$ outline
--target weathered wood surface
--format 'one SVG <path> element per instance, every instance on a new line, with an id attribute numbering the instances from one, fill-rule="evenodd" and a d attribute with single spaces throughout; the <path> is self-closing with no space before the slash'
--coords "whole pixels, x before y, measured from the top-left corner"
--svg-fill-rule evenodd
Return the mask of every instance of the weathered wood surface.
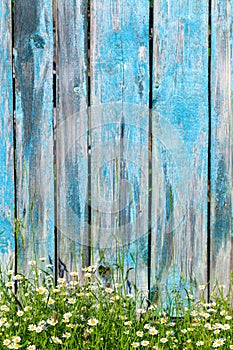
<path id="1" fill-rule="evenodd" d="M 16 120 L 17 196 L 17 216 L 24 223 L 24 228 L 18 238 L 18 267 L 20 271 L 26 271 L 28 261 L 38 259 L 44 256 L 49 260 L 49 255 L 53 261 L 54 245 L 54 188 L 53 157 L 53 78 L 52 74 L 53 66 L 53 34 L 52 1 L 43 0 L 39 1 L 15 1 L 15 51 L 16 97 Z"/>
<path id="2" fill-rule="evenodd" d="M 89 230 L 88 223 L 88 153 L 87 149 L 88 133 L 88 112 L 87 108 L 88 102 L 88 81 L 87 70 L 88 66 L 87 41 L 87 1 L 67 1 L 57 0 L 57 48 L 56 52 L 57 68 L 57 111 L 56 142 L 57 184 L 56 188 L 57 192 L 57 223 L 58 245 L 58 259 L 61 259 L 58 265 L 60 277 L 66 269 L 66 273 L 81 268 L 82 265 L 87 265 L 89 260 L 88 251 L 88 234 Z"/>
<path id="3" fill-rule="evenodd" d="M 0 75 L 1 79 L 0 92 L 0 109 L 1 113 L 0 144 L 1 144 L 0 151 L 0 263 L 1 267 L 9 268 L 10 264 L 14 262 L 14 253 L 15 249 L 14 236 L 14 174 L 13 131 L 13 110 L 12 77 L 12 43 L 11 12 L 11 0 L 3 0 L 0 5 Z"/>
<path id="4" fill-rule="evenodd" d="M 212 1 L 212 11 L 211 54 L 212 63 L 211 68 L 211 238 L 211 251 L 210 260 L 211 282 L 214 283 L 217 281 L 221 284 L 227 284 L 230 279 L 230 273 L 233 269 L 233 257 L 232 194 L 232 183 L 233 175 L 232 168 L 233 164 L 232 157 L 233 143 L 232 114 L 233 110 L 232 106 L 233 80 L 233 64 L 232 60 L 233 54 L 233 35 L 232 31 L 233 9 L 232 1 Z"/>
<path id="5" fill-rule="evenodd" d="M 165 287 L 170 291 L 176 287 L 178 291 L 184 287 L 188 288 L 207 281 L 207 189 L 208 149 L 207 145 L 208 133 L 208 0 L 176 2 L 160 0 L 154 2 L 154 40 L 153 63 L 153 112 L 152 116 L 153 134 L 152 189 L 152 266 L 151 287 L 152 297 L 155 299 L 165 291 Z"/>
<path id="6" fill-rule="evenodd" d="M 119 263 L 119 253 L 125 266 L 125 272 L 129 268 L 135 268 L 129 279 L 132 284 L 136 281 L 139 289 L 148 289 L 147 271 L 148 249 L 147 224 L 148 214 L 148 149 L 149 105 L 149 5 L 148 1 L 122 0 L 113 1 L 105 0 L 92 0 L 91 5 L 91 105 L 90 120 L 91 152 L 91 204 L 92 216 L 91 237 L 94 256 L 94 260 L 99 260 L 103 251 L 106 259 L 103 263 L 108 264 Z"/>
<path id="7" fill-rule="evenodd" d="M 232 149 L 233 145 L 232 116 L 232 41 L 232 5 L 230 1 L 212 0 L 210 10 L 208 0 L 179 1 L 159 0 L 154 2 L 152 93 L 152 129 L 150 131 L 149 103 L 150 91 L 149 0 L 90 0 L 90 23 L 88 20 L 88 0 L 65 2 L 61 0 L 16 1 L 14 12 L 15 20 L 14 37 L 16 110 L 15 149 L 16 162 L 14 174 L 14 156 L 11 1 L 2 0 L 0 6 L 0 103 L 2 123 L 0 130 L 0 263 L 9 266 L 14 260 L 15 251 L 14 230 L 14 204 L 16 199 L 17 218 L 25 225 L 17 239 L 18 251 L 17 261 L 19 270 L 26 272 L 28 261 L 44 256 L 54 263 L 56 255 L 59 275 L 63 276 L 91 262 L 105 265 L 123 262 L 126 270 L 134 266 L 129 275 L 129 281 L 138 285 L 139 289 L 146 290 L 151 284 L 151 296 L 155 299 L 167 289 L 196 286 L 206 282 L 209 273 L 212 283 L 216 280 L 226 285 L 233 267 L 232 230 Z M 208 68 L 208 14 L 211 10 L 211 66 Z M 150 193 L 152 197 L 151 250 L 148 229 Z M 208 215 L 208 165 L 210 177 L 210 219 Z M 53 84 L 53 59 L 56 72 L 55 86 Z M 90 43 L 88 43 L 88 22 L 90 27 Z M 152 154 L 149 135 L 152 130 Z M 208 219 L 210 224 L 210 236 L 208 241 Z M 148 281 L 148 267 L 151 275 Z M 53 23 L 56 37 L 54 41 Z M 54 225 L 57 233 L 54 237 Z"/>

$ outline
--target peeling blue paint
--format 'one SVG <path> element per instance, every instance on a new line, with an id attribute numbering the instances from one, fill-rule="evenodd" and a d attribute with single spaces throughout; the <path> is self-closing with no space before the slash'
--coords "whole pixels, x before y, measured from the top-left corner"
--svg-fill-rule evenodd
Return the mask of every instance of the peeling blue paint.
<path id="1" fill-rule="evenodd" d="M 15 3 L 15 64 L 16 86 L 16 149 L 18 185 L 17 189 L 18 209 L 18 217 L 24 220 L 24 229 L 18 243 L 19 269 L 26 271 L 27 267 L 27 260 L 34 259 L 34 252 L 39 257 L 46 252 L 52 257 L 54 252 L 54 186 L 53 163 L 53 93 L 52 89 L 53 83 L 53 33 L 52 2 L 43 1 L 39 3 L 32 0 L 25 10 L 25 4 Z M 34 247 L 35 241 L 39 243 Z"/>
<path id="2" fill-rule="evenodd" d="M 109 163 L 105 168 L 105 181 L 103 178 L 101 183 L 110 183 L 111 187 L 105 188 L 107 198 L 111 198 L 109 205 L 109 210 L 114 207 L 113 202 L 118 200 L 117 224 L 124 235 L 124 240 L 130 243 L 125 259 L 128 266 L 132 261 L 129 252 L 136 253 L 137 267 L 137 278 L 140 289 L 147 279 L 147 261 L 148 257 L 147 242 L 147 236 L 142 239 L 138 219 L 140 213 L 147 205 L 148 198 L 142 199 L 142 190 L 147 191 L 147 174 L 149 107 L 149 1 L 143 1 L 139 3 L 134 0 L 119 0 L 113 3 L 105 0 L 101 3 L 94 1 L 92 14 L 95 19 L 93 31 L 95 34 L 94 43 L 96 55 L 92 58 L 93 62 L 93 74 L 92 79 L 91 100 L 93 104 L 113 105 L 114 113 L 103 109 L 102 115 L 99 116 L 99 124 L 107 124 L 101 134 L 101 142 L 108 147 L 110 152 L 113 148 L 119 164 Z M 93 221 L 99 219 L 99 214 L 93 211 Z M 106 216 L 105 225 L 109 226 L 111 218 Z M 146 235 L 147 227 L 143 227 L 143 235 Z M 114 174 L 113 178 L 109 179 L 109 173 Z M 116 228 L 113 223 L 112 229 L 115 233 Z M 140 238 L 143 242 L 143 249 L 140 244 Z M 114 131 L 113 121 L 117 124 Z M 100 162 L 105 162 L 105 155 Z M 112 137 L 110 141 L 108 134 Z M 107 151 L 103 149 L 103 154 Z M 124 224 L 126 228 L 124 233 Z"/>
<path id="3" fill-rule="evenodd" d="M 148 253 L 147 221 L 139 219 L 143 209 L 148 216 L 148 154 L 150 73 L 149 68 L 149 1 L 121 0 L 92 1 L 90 81 L 91 105 L 89 120 L 87 113 L 87 5 L 85 1 L 64 4 L 58 0 L 56 13 L 70 25 L 63 28 L 63 21 L 57 21 L 59 35 L 67 39 L 57 43 L 58 93 L 57 119 L 59 128 L 74 113 L 73 129 L 66 126 L 57 140 L 57 145 L 64 153 L 59 160 L 58 206 L 61 211 L 59 219 L 64 226 L 60 234 L 60 267 L 63 274 L 72 268 L 74 255 L 90 243 L 87 238 L 90 228 L 99 238 L 108 230 L 122 235 L 121 249 L 126 248 L 125 256 L 127 268 L 134 263 L 131 253 L 135 256 L 137 268 L 135 274 L 140 286 L 147 283 Z M 231 247 L 233 234 L 232 177 L 232 121 L 230 99 L 233 84 L 232 9 L 230 2 L 218 0 L 212 2 L 211 111 L 208 111 L 208 69 L 208 1 L 204 0 L 172 3 L 168 0 L 154 1 L 154 55 L 152 84 L 153 104 L 152 122 L 153 126 L 152 193 L 152 267 L 152 294 L 160 293 L 162 285 L 169 290 L 174 286 L 190 288 L 194 279 L 206 283 L 207 239 L 207 203 L 208 157 L 211 157 L 211 273 L 216 274 L 218 259 Z M 15 3 L 15 45 L 16 101 L 17 185 L 18 215 L 24 222 L 25 228 L 19 241 L 20 263 L 24 267 L 33 245 L 38 254 L 42 246 L 53 260 L 54 242 L 53 111 L 53 34 L 52 1 L 30 1 L 25 12 L 25 4 Z M 0 54 L 2 84 L 0 90 L 1 131 L 0 136 L 0 252 L 5 255 L 14 250 L 14 184 L 12 76 L 10 18 L 9 0 L 2 0 L 0 4 L 1 39 Z M 92 198 L 88 197 L 88 158 L 92 169 Z M 116 254 L 108 247 L 107 260 L 115 263 Z M 208 153 L 209 112 L 211 112 L 211 145 Z M 90 198 L 92 201 L 92 228 L 88 215 Z M 87 141 L 90 135 L 91 143 L 87 154 Z M 65 252 L 61 249 L 69 237 Z M 95 250 L 100 250 L 97 240 Z M 232 267 L 228 259 L 228 271 Z M 79 256 L 75 262 L 82 263 Z"/>
<path id="4" fill-rule="evenodd" d="M 155 140 L 153 153 L 156 155 L 153 160 L 153 183 L 159 180 L 163 188 L 159 194 L 153 194 L 157 201 L 156 206 L 160 205 L 162 209 L 157 217 L 155 213 L 158 207 L 153 208 L 152 220 L 155 224 L 152 237 L 152 266 L 156 267 L 152 274 L 151 285 L 156 289 L 158 285 L 165 286 L 169 289 L 178 282 L 182 273 L 187 284 L 192 278 L 189 273 L 192 268 L 192 261 L 197 262 L 191 253 L 193 249 L 189 241 L 185 241 L 186 234 L 189 238 L 190 230 L 197 236 L 198 247 L 195 253 L 202 257 L 199 261 L 200 265 L 199 278 L 201 280 L 206 277 L 205 269 L 207 268 L 205 264 L 207 236 L 207 204 L 206 200 L 207 186 L 208 154 L 208 37 L 207 29 L 208 25 L 208 5 L 206 1 L 192 1 L 192 4 L 161 0 L 154 3 L 154 52 L 153 93 L 153 135 Z M 192 191 L 195 191 L 196 202 L 191 205 Z M 171 271 L 173 265 L 176 272 L 174 276 Z M 200 219 L 202 212 L 205 219 Z M 189 258 L 184 254 L 186 250 Z"/>
<path id="5" fill-rule="evenodd" d="M 0 91 L 0 113 L 1 119 L 0 142 L 1 146 L 0 151 L 0 233 L 0 252 L 3 254 L 0 258 L 1 262 L 3 260 L 7 263 L 9 255 L 15 250 L 14 237 L 14 165 L 13 142 L 13 97 L 12 76 L 11 47 L 11 36 L 9 24 L 11 22 L 10 1 L 2 0 L 0 6 L 0 69 L 1 82 Z"/>
<path id="6" fill-rule="evenodd" d="M 233 34 L 232 30 L 233 8 L 231 2 L 218 0 L 212 2 L 212 7 L 211 58 L 212 62 L 211 83 L 211 172 L 211 191 L 210 195 L 211 203 L 210 231 L 211 236 L 210 257 L 210 263 L 211 279 L 214 283 L 216 279 L 221 283 L 225 283 L 225 280 L 230 280 L 231 273 L 233 268 L 232 263 L 232 236 L 233 230 L 232 179 L 232 153 L 233 149 L 232 144 L 233 137 L 232 120 L 233 64 Z M 219 261 L 224 261 L 225 268 L 220 267 Z"/>

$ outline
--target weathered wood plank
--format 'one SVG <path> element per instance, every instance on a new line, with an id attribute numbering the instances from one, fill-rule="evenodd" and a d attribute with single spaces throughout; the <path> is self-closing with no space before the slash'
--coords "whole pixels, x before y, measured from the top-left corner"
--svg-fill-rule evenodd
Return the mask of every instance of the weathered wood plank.
<path id="1" fill-rule="evenodd" d="M 24 223 L 24 228 L 18 238 L 18 266 L 21 271 L 27 271 L 28 260 L 35 259 L 44 256 L 53 260 L 54 246 L 54 184 L 53 161 L 53 80 L 52 72 L 53 68 L 53 34 L 52 1 L 43 0 L 39 1 L 29 1 L 15 1 L 15 52 L 16 96 L 16 133 L 17 143 L 16 147 L 17 169 L 17 208 L 18 218 Z"/>
<path id="2" fill-rule="evenodd" d="M 233 35 L 232 31 L 233 9 L 232 1 L 212 1 L 211 61 L 211 114 L 212 118 L 211 123 L 211 259 L 210 274 L 212 283 L 218 282 L 227 285 L 230 281 L 230 273 L 233 268 L 233 257 L 232 196 L 232 180 L 233 176 L 232 167 L 232 154 L 233 140 L 232 117 L 233 106 L 232 102 L 233 84 L 233 65 L 232 61 L 233 53 Z"/>
<path id="3" fill-rule="evenodd" d="M 0 2 L 0 75 L 1 79 L 0 92 L 1 128 L 0 129 L 0 142 L 1 146 L 0 151 L 0 265 L 5 268 L 9 267 L 11 263 L 14 263 L 14 253 L 15 249 L 14 234 L 14 161 L 13 157 L 14 153 L 13 148 L 13 102 L 12 79 L 12 54 L 11 9 L 11 0 L 5 0 Z"/>
<path id="4" fill-rule="evenodd" d="M 118 256 L 126 269 L 133 267 L 135 272 L 129 278 L 131 283 L 136 282 L 139 289 L 148 290 L 147 270 L 148 250 L 147 221 L 148 217 L 148 144 L 149 122 L 149 1 L 121 0 L 92 0 L 91 5 L 91 117 L 90 124 L 91 146 L 91 208 L 92 212 L 91 241 L 95 261 L 99 260 L 104 251 L 105 257 L 103 264 L 120 263 Z"/>
<path id="5" fill-rule="evenodd" d="M 87 46 L 87 0 L 67 2 L 57 0 L 57 6 L 57 107 L 56 147 L 57 161 L 57 211 L 58 247 L 58 257 L 60 260 L 60 277 L 64 269 L 69 272 L 80 268 L 88 263 L 88 154 L 87 149 L 88 127 L 88 90 L 87 83 L 88 79 L 87 72 L 88 63 Z"/>
<path id="6" fill-rule="evenodd" d="M 153 124 L 152 197 L 152 280 L 151 293 L 155 300 L 160 295 L 164 293 L 166 288 L 171 291 L 176 286 L 178 290 L 206 282 L 207 278 L 207 206 L 208 152 L 207 142 L 208 136 L 208 1 L 204 0 L 180 1 L 175 2 L 171 1 L 160 0 L 154 2 L 153 103 Z"/>

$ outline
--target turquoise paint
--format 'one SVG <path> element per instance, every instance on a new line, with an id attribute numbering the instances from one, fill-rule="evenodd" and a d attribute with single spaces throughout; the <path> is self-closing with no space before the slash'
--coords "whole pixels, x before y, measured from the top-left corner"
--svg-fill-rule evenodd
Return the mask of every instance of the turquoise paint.
<path id="1" fill-rule="evenodd" d="M 171 313 L 175 316 L 180 315 L 180 311 L 176 309 L 178 302 L 177 304 L 178 299 L 183 307 L 189 307 L 188 294 L 194 297 L 196 288 L 197 286 L 193 283 L 191 281 L 187 281 L 186 277 L 184 277 L 180 269 L 175 267 L 169 271 L 169 273 L 166 277 L 166 282 L 164 286 L 162 284 L 160 287 L 160 291 L 162 295 L 163 301 L 163 306 L 167 308 L 170 315 Z"/>
<path id="2" fill-rule="evenodd" d="M 233 228 L 232 213 L 233 209 L 232 200 L 232 153 L 233 149 L 232 144 L 233 137 L 232 120 L 232 104 L 233 82 L 233 64 L 232 60 L 233 52 L 233 34 L 232 29 L 233 11 L 232 2 L 222 1 L 212 1 L 211 55 L 212 64 L 211 81 L 211 114 L 212 118 L 211 123 L 211 219 L 211 254 L 210 258 L 211 262 L 210 270 L 213 284 L 217 278 L 220 283 L 224 283 L 224 280 L 230 280 L 230 274 L 233 268 L 232 261 L 232 238 Z M 219 267 L 219 261 L 224 261 L 224 269 Z"/>
<path id="3" fill-rule="evenodd" d="M 0 112 L 1 120 L 0 141 L 1 145 L 0 152 L 0 232 L 2 232 L 0 236 L 0 250 L 2 254 L 0 258 L 1 262 L 8 263 L 13 258 L 12 253 L 15 249 L 14 242 L 14 177 L 13 140 L 13 117 L 12 82 L 11 42 L 11 35 L 9 25 L 11 18 L 11 16 L 9 7 L 11 2 L 5 0 L 0 3 L 0 63 L 0 74 L 2 82 L 0 89 Z"/>
<path id="4" fill-rule="evenodd" d="M 57 70 L 57 136 L 56 140 L 57 168 L 57 208 L 58 214 L 57 218 L 58 240 L 58 256 L 65 265 L 68 271 L 75 269 L 80 270 L 82 266 L 90 263 L 91 259 L 90 255 L 91 245 L 89 234 L 89 213 L 90 195 L 88 188 L 89 177 L 88 172 L 88 159 L 92 151 L 91 147 L 87 149 L 89 136 L 88 123 L 88 75 L 87 71 L 88 67 L 87 56 L 88 45 L 87 34 L 87 10 L 88 2 L 85 0 L 79 1 L 77 0 L 65 2 L 61 0 L 56 1 L 57 29 L 57 60 L 56 64 Z"/>
<path id="5" fill-rule="evenodd" d="M 53 35 L 52 2 L 43 1 L 38 4 L 32 1 L 29 7 L 25 8 L 26 4 L 20 3 L 15 3 L 15 53 L 16 89 L 16 142 L 17 173 L 18 183 L 17 189 L 18 207 L 18 217 L 24 221 L 25 228 L 22 232 L 22 239 L 19 238 L 18 246 L 19 252 L 19 267 L 21 271 L 27 271 L 27 260 L 38 258 L 43 255 L 52 257 L 54 252 L 54 187 L 53 164 L 53 140 L 52 136 L 53 114 L 53 93 L 52 89 L 53 79 L 52 75 L 53 51 Z"/>
<path id="6" fill-rule="evenodd" d="M 120 33 L 108 32 L 106 35 L 104 43 L 100 49 L 102 59 L 99 59 L 97 68 L 105 78 L 105 83 L 102 87 L 101 96 L 101 103 L 113 102 L 113 96 L 108 92 L 113 91 L 118 91 L 118 95 L 114 97 L 115 102 L 123 101 L 127 103 L 138 104 L 146 104 L 148 99 L 149 89 L 149 78 L 147 73 L 148 67 L 148 42 L 146 41 L 147 35 L 144 35 L 140 41 L 138 32 L 126 25 L 121 28 Z M 140 46 L 145 47 L 145 60 L 141 61 L 138 58 Z M 135 92 L 135 94 L 132 94 L 132 87 Z M 112 58 L 114 56 L 114 63 L 113 65 Z M 132 63 L 132 57 L 134 58 Z"/>
<path id="7" fill-rule="evenodd" d="M 214 250 L 215 254 L 213 254 L 212 258 L 212 262 L 214 266 L 217 262 L 216 260 L 223 246 L 226 249 L 229 244 L 229 233 L 231 233 L 232 226 L 231 217 L 231 194 L 229 190 L 229 181 L 223 156 L 219 159 L 217 167 L 217 178 L 215 182 L 215 220 L 212 227 L 212 233 L 211 237 L 214 243 Z"/>
<path id="8" fill-rule="evenodd" d="M 153 82 L 153 114 L 152 118 L 155 156 L 152 171 L 153 187 L 160 178 L 161 184 L 153 198 L 160 197 L 156 204 L 162 208 L 158 217 L 158 207 L 153 207 L 152 221 L 154 225 L 152 239 L 152 265 L 156 271 L 152 271 L 151 285 L 155 279 L 157 284 L 167 286 L 168 290 L 177 281 L 169 271 L 172 265 L 183 274 L 187 284 L 197 274 L 200 281 L 205 280 L 206 272 L 205 257 L 207 253 L 205 249 L 207 237 L 206 225 L 207 219 L 207 204 L 206 200 L 207 186 L 208 152 L 208 40 L 207 34 L 208 22 L 208 1 L 176 2 L 161 0 L 154 3 L 154 49 Z M 194 255 L 201 257 L 198 262 L 191 252 L 193 248 L 190 243 L 192 234 L 197 235 L 196 239 L 199 243 Z M 191 201 L 193 190 L 195 194 L 196 202 Z M 193 263 L 198 271 L 193 271 L 190 276 Z M 189 259 L 183 252 L 188 250 Z M 166 280 L 168 275 L 171 275 L 170 280 Z"/>
<path id="9" fill-rule="evenodd" d="M 128 9 L 123 13 L 123 7 L 119 4 L 119 22 L 118 27 L 113 19 L 115 14 L 113 9 L 107 7 L 111 4 L 102 4 L 106 9 L 110 18 L 109 26 L 105 24 L 105 35 L 101 37 L 100 51 L 100 55 L 97 59 L 96 68 L 104 79 L 104 85 L 101 86 L 101 102 L 104 103 L 121 101 L 138 104 L 144 103 L 146 105 L 148 101 L 149 85 L 148 67 L 149 57 L 148 55 L 149 45 L 148 35 L 149 31 L 149 10 L 148 1 L 144 1 L 140 3 L 133 1 L 129 1 L 124 7 Z M 145 58 L 139 59 L 139 48 L 144 46 L 145 52 Z M 114 96 L 109 92 L 114 90 Z M 95 93 L 98 87 L 96 86 Z"/>
<path id="10" fill-rule="evenodd" d="M 14 252 L 15 248 L 15 246 L 13 230 L 14 229 L 13 224 L 9 219 L 4 219 L 3 215 L 2 217 L 1 215 L 0 222 L 0 229 L 1 227 L 0 236 L 0 253 L 8 255 L 10 252 Z"/>
<path id="11" fill-rule="evenodd" d="M 144 237 L 147 232 L 147 222 L 141 222 L 141 228 L 138 219 L 142 210 L 146 210 L 148 199 L 146 195 L 142 201 L 142 191 L 147 192 L 148 127 L 149 123 L 149 1 L 136 2 L 135 0 L 129 1 L 93 1 L 92 5 L 93 31 L 94 42 L 92 42 L 93 52 L 93 74 L 91 78 L 92 83 L 91 94 L 91 104 L 96 105 L 101 104 L 106 106 L 98 117 L 98 121 L 91 119 L 91 125 L 102 125 L 101 140 L 103 149 L 99 155 L 101 168 L 106 175 L 102 183 L 111 185 L 105 188 L 105 197 L 113 199 L 109 203 L 109 209 L 108 213 L 92 211 L 92 222 L 100 222 L 103 227 L 110 226 L 115 234 L 123 235 L 123 248 L 120 244 L 120 249 L 126 249 L 125 260 L 128 268 L 132 262 L 130 252 L 135 256 L 137 267 L 133 274 L 137 274 L 136 278 L 139 284 L 139 288 L 143 287 L 147 289 L 147 261 L 146 254 L 147 238 L 143 239 L 143 247 L 140 248 L 141 230 Z M 107 163 L 106 149 L 112 150 L 116 153 L 112 157 L 118 159 L 118 168 L 114 161 Z M 109 213 L 114 207 L 114 202 L 117 202 L 118 209 L 116 213 Z M 104 138 L 108 134 L 112 136 L 112 140 Z M 114 262 L 114 250 L 110 257 Z M 93 142 L 93 151 L 98 144 Z M 109 172 L 115 176 L 109 177 Z M 94 152 L 91 159 L 95 159 Z M 93 166 L 93 173 L 97 170 Z M 101 186 L 100 197 L 103 190 Z M 98 227 L 93 229 L 98 231 Z"/>
<path id="12" fill-rule="evenodd" d="M 156 238 L 152 250 L 152 257 L 155 261 L 152 281 L 171 289 L 173 284 L 179 284 L 183 273 L 187 287 L 198 271 L 205 270 L 204 265 L 206 254 L 206 232 L 208 101 L 208 57 L 207 38 L 208 20 L 207 1 L 175 2 L 160 0 L 155 3 L 155 47 L 153 89 L 153 123 L 154 153 L 157 163 L 153 170 L 152 193 L 159 194 L 153 214 L 153 234 Z M 132 229 L 121 248 L 126 249 L 125 258 L 128 267 L 134 263 L 130 253 L 135 254 L 138 278 L 141 285 L 146 281 L 140 276 L 147 272 L 147 227 L 142 231 L 137 218 L 143 207 L 147 206 L 148 194 L 142 204 L 142 189 L 147 189 L 149 66 L 149 1 L 96 1 L 92 0 L 92 10 L 98 21 L 92 23 L 91 102 L 95 105 L 102 105 L 103 111 L 99 114 L 91 113 L 91 148 L 93 171 L 98 170 L 99 188 L 97 204 L 103 200 L 106 204 L 105 211 L 100 211 L 93 198 L 92 219 L 104 229 L 111 229 L 115 234 L 125 224 L 130 224 Z M 24 264 L 33 242 L 38 252 L 43 244 L 48 255 L 52 255 L 54 248 L 53 158 L 50 140 L 53 136 L 52 99 L 52 71 L 53 49 L 52 3 L 44 0 L 38 4 L 33 0 L 21 16 L 19 9 L 27 4 L 16 4 L 16 47 L 15 51 L 16 73 L 17 138 L 18 214 L 24 221 L 26 227 L 21 245 L 27 244 L 19 257 Z M 68 248 L 62 259 L 72 269 L 74 254 L 79 255 L 87 233 L 88 217 L 86 144 L 87 140 L 87 115 L 82 110 L 87 98 L 86 23 L 86 3 L 63 4 L 59 1 L 59 12 L 70 26 L 64 26 L 60 20 L 60 34 L 67 30 L 66 41 L 61 39 L 57 65 L 60 70 L 58 82 L 62 80 L 58 96 L 62 96 L 59 106 L 59 122 L 71 114 L 80 112 L 72 121 L 72 126 L 77 129 L 76 137 L 80 138 L 79 151 L 72 144 L 68 129 L 64 128 L 61 143 L 66 144 L 69 155 L 62 159 L 64 178 L 68 186 L 59 193 L 61 207 L 65 207 L 65 214 L 61 221 L 71 230 L 68 234 L 72 248 L 72 255 Z M 231 107 L 226 96 L 231 96 L 233 83 L 232 64 L 232 5 L 228 2 L 218 1 L 213 3 L 212 52 L 212 95 L 211 193 L 212 207 L 211 212 L 212 268 L 231 244 L 233 207 L 232 202 L 232 124 Z M 1 122 L 0 139 L 2 147 L 0 153 L 0 233 L 0 251 L 6 255 L 15 248 L 13 234 L 14 210 L 12 91 L 11 48 L 3 46 L 10 44 L 11 35 L 5 33 L 5 24 L 9 29 L 10 16 L 9 1 L 3 0 L 0 4 L 0 19 L 4 34 L 0 36 L 5 39 L 0 46 L 0 71 L 3 82 L 0 97 Z M 227 67 L 230 80 L 215 76 Z M 51 186 L 44 199 L 40 187 L 45 185 Z M 106 251 L 110 262 L 116 258 L 115 253 L 110 249 Z M 59 249 L 63 255 L 62 245 L 66 240 L 66 229 Z M 115 205 L 122 208 L 108 215 Z M 113 148 L 115 153 L 112 160 L 108 148 Z M 191 252 L 196 242 L 200 242 L 196 251 Z M 63 72 L 71 78 L 67 84 Z M 175 274 L 170 272 L 174 264 Z M 178 248 L 174 246 L 178 237 Z M 106 231 L 99 231 L 100 236 Z M 78 257 L 76 263 L 81 264 Z"/>

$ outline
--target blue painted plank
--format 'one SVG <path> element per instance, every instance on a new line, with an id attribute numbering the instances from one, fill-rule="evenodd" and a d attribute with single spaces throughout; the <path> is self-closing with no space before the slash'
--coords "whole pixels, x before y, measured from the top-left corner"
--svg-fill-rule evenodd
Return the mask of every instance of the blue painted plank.
<path id="1" fill-rule="evenodd" d="M 92 0 L 91 5 L 91 104 L 90 117 L 91 155 L 91 207 L 92 213 L 91 238 L 94 260 L 106 264 L 124 263 L 125 272 L 128 268 L 134 267 L 129 277 L 130 283 L 137 283 L 137 287 L 141 290 L 148 290 L 147 268 L 148 254 L 148 239 L 147 232 L 148 210 L 148 144 L 149 122 L 149 0 L 144 0 L 139 2 L 134 0 Z M 105 259 L 101 262 L 101 254 L 105 254 Z"/>
<path id="2" fill-rule="evenodd" d="M 60 263 L 58 266 L 60 277 L 65 269 L 68 277 L 68 272 L 80 270 L 83 265 L 87 265 L 89 260 L 88 237 L 88 157 L 87 146 L 88 130 L 87 73 L 88 64 L 87 43 L 87 1 L 78 1 L 66 2 L 58 0 L 56 6 L 57 40 L 56 46 L 57 66 L 57 124 L 56 128 L 57 180 L 57 218 L 58 240 L 58 256 Z"/>
<path id="3" fill-rule="evenodd" d="M 49 262 L 49 255 L 53 261 L 54 247 L 54 184 L 53 161 L 53 35 L 52 0 L 30 1 L 15 1 L 15 51 L 16 99 L 16 137 L 17 141 L 16 148 L 17 170 L 17 216 L 23 222 L 24 228 L 19 236 L 18 243 L 18 267 L 20 271 L 27 271 L 28 260 L 37 260 L 41 257 L 45 257 Z"/>
<path id="4" fill-rule="evenodd" d="M 1 144 L 0 153 L 0 263 L 1 267 L 8 268 L 14 261 L 15 242 L 14 241 L 14 166 L 13 135 L 13 104 L 12 81 L 12 56 L 11 52 L 12 48 L 11 29 L 11 1 L 7 0 L 3 0 L 0 4 L 0 75 L 1 79 L 0 92 L 0 109 L 1 113 L 0 144 Z"/>
<path id="5" fill-rule="evenodd" d="M 232 114 L 233 106 L 232 102 L 233 84 L 233 64 L 232 60 L 233 52 L 233 35 L 232 31 L 233 9 L 232 1 L 218 1 L 212 1 L 212 27 L 211 36 L 212 40 L 211 51 L 212 66 L 211 64 L 211 113 L 212 117 L 211 124 L 211 220 L 211 282 L 214 283 L 217 279 L 220 284 L 230 285 L 230 274 L 233 269 L 233 229 L 232 182 L 233 174 L 232 169 L 233 163 L 232 159 L 233 143 Z"/>
<path id="6" fill-rule="evenodd" d="M 176 287 L 179 291 L 184 287 L 188 288 L 207 281 L 207 193 L 208 171 L 208 33 L 208 0 L 178 1 L 160 0 L 154 2 L 154 34 L 153 69 L 153 112 L 152 116 L 153 132 L 152 189 L 152 277 L 151 290 L 154 300 L 166 292 L 166 288 L 170 291 Z"/>

